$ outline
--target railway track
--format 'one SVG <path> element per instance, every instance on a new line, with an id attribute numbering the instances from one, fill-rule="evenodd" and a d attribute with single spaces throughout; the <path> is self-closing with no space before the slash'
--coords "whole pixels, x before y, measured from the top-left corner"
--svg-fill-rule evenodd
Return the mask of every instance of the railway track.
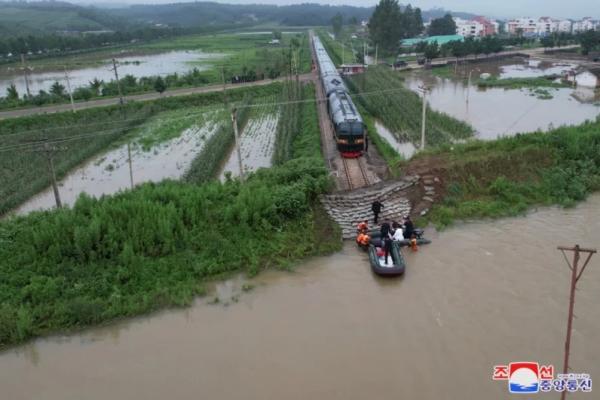
<path id="1" fill-rule="evenodd" d="M 341 158 L 343 162 L 343 167 L 347 181 L 349 190 L 352 190 L 364 187 L 369 186 L 369 181 L 368 176 L 366 172 L 362 157 L 358 158 L 349 159 L 342 157 Z"/>

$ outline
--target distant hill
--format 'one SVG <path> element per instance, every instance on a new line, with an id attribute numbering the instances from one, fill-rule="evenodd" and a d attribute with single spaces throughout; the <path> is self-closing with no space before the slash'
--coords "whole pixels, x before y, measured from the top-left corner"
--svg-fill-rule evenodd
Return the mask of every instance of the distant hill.
<path id="1" fill-rule="evenodd" d="M 116 6 L 112 8 L 99 8 L 88 6 L 84 7 L 61 1 L 42 1 L 38 2 L 6 1 L 0 0 L 0 37 L 22 36 L 41 36 L 51 33 L 63 33 L 107 30 L 123 32 L 159 24 L 171 27 L 190 28 L 208 28 L 212 26 L 278 24 L 286 26 L 305 26 L 330 25 L 330 21 L 338 13 L 342 13 L 346 22 L 354 18 L 359 21 L 369 19 L 375 7 L 334 6 L 315 4 L 300 4 L 283 6 L 255 4 L 247 5 L 210 2 L 194 2 L 169 4 Z M 442 9 L 433 9 L 422 12 L 424 21 L 442 16 L 449 11 Z M 464 18 L 471 18 L 473 14 L 452 12 L 453 15 Z"/>
<path id="2" fill-rule="evenodd" d="M 273 23 L 300 26 L 329 25 L 332 18 L 339 12 L 348 20 L 354 17 L 358 20 L 368 19 L 373 11 L 373 7 L 334 6 L 314 4 L 303 4 L 284 6 L 254 4 L 250 5 L 230 4 L 210 2 L 194 2 L 192 3 L 180 3 L 160 5 L 133 5 L 129 7 L 109 10 L 116 15 L 141 22 L 147 22 L 164 24 L 186 28 L 201 25 L 213 25 L 251 23 Z"/>
<path id="3" fill-rule="evenodd" d="M 19 1 L 9 2 L 0 1 L 0 36 L 14 36 L 41 35 L 60 32 L 76 32 L 106 30 L 120 30 L 127 27 L 127 22 L 107 12 L 92 8 L 79 6 L 64 2 L 48 1 L 27 3 Z"/>
<path id="4" fill-rule="evenodd" d="M 452 16 L 460 18 L 469 20 L 481 14 L 475 14 L 464 12 L 457 12 L 448 10 L 441 8 L 436 8 L 428 10 L 422 12 L 423 21 L 426 22 L 432 19 L 443 17 L 445 14 L 450 13 Z"/>

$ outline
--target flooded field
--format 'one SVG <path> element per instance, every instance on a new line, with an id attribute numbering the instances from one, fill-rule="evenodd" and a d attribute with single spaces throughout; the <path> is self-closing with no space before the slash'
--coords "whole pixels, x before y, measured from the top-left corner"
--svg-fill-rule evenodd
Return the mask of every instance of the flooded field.
<path id="1" fill-rule="evenodd" d="M 481 73 L 489 73 L 502 78 L 531 77 L 553 74 L 558 74 L 571 67 L 567 65 L 557 65 L 549 63 L 523 62 L 512 60 L 507 63 L 485 63 L 472 65 L 473 71 L 472 77 L 473 83 L 469 86 L 464 78 L 468 74 L 468 70 L 459 70 L 458 77 L 450 79 L 437 77 L 426 71 L 417 72 L 408 76 L 406 83 L 411 90 L 416 91 L 420 86 L 425 85 L 431 88 L 428 100 L 432 108 L 467 122 L 477 131 L 477 136 L 484 139 L 493 139 L 499 136 L 513 135 L 517 133 L 545 130 L 563 125 L 576 125 L 590 119 L 595 119 L 600 113 L 600 92 L 582 88 L 576 89 L 570 88 L 548 89 L 551 99 L 541 99 L 529 89 L 479 88 L 475 83 Z"/>
<path id="2" fill-rule="evenodd" d="M 417 150 L 415 146 L 410 142 L 401 142 L 395 134 L 386 127 L 383 123 L 376 120 L 374 124 L 378 134 L 392 146 L 400 155 L 406 159 L 410 159 L 414 154 Z"/>
<path id="3" fill-rule="evenodd" d="M 224 54 L 212 54 L 199 51 L 173 51 L 159 54 L 118 57 L 119 67 L 118 71 L 121 78 L 129 74 L 138 78 L 146 76 L 165 75 L 175 73 L 185 73 L 194 67 L 202 71 L 210 68 L 212 61 L 224 57 Z M 71 86 L 73 90 L 79 87 L 86 86 L 95 78 L 108 82 L 114 79 L 111 60 L 104 60 L 102 66 L 72 70 L 68 71 Z M 63 69 L 58 70 L 53 72 L 40 72 L 32 71 L 28 77 L 31 93 L 36 94 L 41 90 L 48 91 L 56 80 L 67 87 Z M 20 68 L 0 71 L 0 96 L 4 96 L 8 87 L 13 82 L 20 94 L 26 94 L 26 88 L 24 79 Z"/>
<path id="4" fill-rule="evenodd" d="M 134 184 L 146 182 L 158 182 L 164 179 L 177 179 L 181 177 L 202 148 L 204 144 L 217 129 L 219 125 L 214 121 L 209 119 L 199 124 L 195 124 L 190 120 L 189 127 L 173 138 L 150 146 L 142 145 L 134 139 L 131 150 L 133 180 Z M 116 148 L 95 157 L 71 172 L 59 182 L 59 191 L 63 205 L 73 206 L 79 195 L 84 192 L 94 197 L 99 197 L 106 194 L 111 194 L 131 188 L 131 182 L 128 158 L 128 151 L 127 144 L 122 144 Z M 55 200 L 52 188 L 50 187 L 27 201 L 15 210 L 15 214 L 24 214 L 36 210 L 49 209 L 55 207 Z M 142 139 L 146 133 L 142 131 L 138 139 Z"/>
<path id="5" fill-rule="evenodd" d="M 0 384 L 3 398 L 14 400 L 76 400 L 189 398 L 240 399 L 477 399 L 496 400 L 512 398 L 505 382 L 492 381 L 492 366 L 513 361 L 534 361 L 561 366 L 567 312 L 569 271 L 556 245 L 577 243 L 597 247 L 600 242 L 600 195 L 573 209 L 548 208 L 520 218 L 464 224 L 438 234 L 428 232 L 435 242 L 416 253 L 406 253 L 408 268 L 403 279 L 379 279 L 370 272 L 366 255 L 350 244 L 334 256 L 311 259 L 291 273 L 267 272 L 252 281 L 237 278 L 217 286 L 218 304 L 212 304 L 215 295 L 197 301 L 194 307 L 125 321 L 81 333 L 38 340 L 0 354 Z M 578 285 L 571 360 L 572 371 L 600 376 L 600 346 L 595 345 L 600 329 L 600 258 L 595 256 Z M 592 399 L 590 394 L 568 394 L 571 399 Z"/>
<path id="6" fill-rule="evenodd" d="M 245 173 L 255 171 L 260 168 L 266 168 L 270 167 L 274 149 L 277 126 L 279 118 L 276 113 L 269 113 L 267 114 L 262 114 L 258 117 L 250 119 L 245 128 L 241 134 L 240 145 L 243 169 Z M 234 177 L 239 176 L 239 168 L 237 152 L 234 149 L 229 156 L 221 173 L 221 179 L 224 179 L 226 173 L 230 173 Z"/>

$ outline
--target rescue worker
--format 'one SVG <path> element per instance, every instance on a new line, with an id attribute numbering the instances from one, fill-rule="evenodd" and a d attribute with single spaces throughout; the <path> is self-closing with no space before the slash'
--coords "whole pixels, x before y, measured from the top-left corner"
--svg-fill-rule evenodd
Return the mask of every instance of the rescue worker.
<path id="1" fill-rule="evenodd" d="M 403 234 L 405 239 L 411 239 L 413 235 L 414 231 L 414 226 L 410 218 L 410 216 L 406 216 L 404 222 L 404 230 Z"/>
<path id="2" fill-rule="evenodd" d="M 384 253 L 385 260 L 385 264 L 388 265 L 389 265 L 388 258 L 389 257 L 392 250 L 392 239 L 388 236 L 383 237 L 384 249 L 385 255 Z M 393 256 L 392 258 L 392 263 L 393 261 Z"/>
<path id="3" fill-rule="evenodd" d="M 411 249 L 413 252 L 417 252 L 418 251 L 418 247 L 416 235 L 413 233 L 410 240 L 410 245 Z"/>
<path id="4" fill-rule="evenodd" d="M 368 224 L 368 220 L 363 220 L 365 221 L 361 222 L 357 225 L 357 232 L 360 233 L 368 233 L 369 229 Z"/>
<path id="5" fill-rule="evenodd" d="M 382 240 L 387 237 L 391 237 L 391 228 L 388 220 L 381 225 L 380 234 L 381 232 L 381 238 Z"/>
<path id="6" fill-rule="evenodd" d="M 372 206 L 371 208 L 374 214 L 374 223 L 377 224 L 378 222 L 378 217 L 381 211 L 381 210 L 384 206 L 379 200 L 375 200 L 372 204 Z"/>
<path id="7" fill-rule="evenodd" d="M 370 243 L 370 237 L 368 234 L 364 233 L 361 232 L 357 237 L 357 243 L 360 247 L 364 249 L 368 248 L 368 247 Z"/>

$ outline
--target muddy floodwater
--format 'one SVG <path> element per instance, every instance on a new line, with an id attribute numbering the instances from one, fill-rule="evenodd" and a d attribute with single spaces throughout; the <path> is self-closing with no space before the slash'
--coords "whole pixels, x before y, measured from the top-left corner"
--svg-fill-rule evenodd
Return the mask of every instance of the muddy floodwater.
<path id="1" fill-rule="evenodd" d="M 376 120 L 374 124 L 378 135 L 388 142 L 389 145 L 401 155 L 404 159 L 409 159 L 413 156 L 417 149 L 411 142 L 404 142 L 399 140 L 397 136 L 380 121 Z"/>
<path id="2" fill-rule="evenodd" d="M 535 361 L 560 367 L 566 328 L 569 271 L 555 246 L 566 243 L 600 247 L 600 195 L 573 209 L 547 208 L 524 217 L 491 222 L 466 223 L 438 234 L 428 232 L 435 242 L 416 253 L 406 253 L 408 269 L 402 279 L 381 279 L 371 274 L 366 256 L 349 243 L 336 255 L 316 258 L 296 267 L 294 272 L 268 272 L 249 282 L 255 288 L 247 293 L 242 290 L 242 277 L 217 286 L 218 304 L 209 304 L 214 296 L 198 300 L 194 307 L 121 322 L 79 334 L 41 339 L 0 354 L 0 385 L 3 399 L 24 400 L 186 399 L 375 399 L 510 399 L 506 382 L 492 382 L 492 365 L 520 361 Z M 596 341 L 600 332 L 600 257 L 594 258 L 578 284 L 571 361 L 572 372 L 588 373 L 600 380 L 600 347 Z M 593 394 L 568 394 L 571 399 L 593 399 Z M 546 398 L 558 398 L 555 392 Z"/>
<path id="3" fill-rule="evenodd" d="M 461 69 L 456 79 L 440 78 L 427 71 L 416 72 L 408 76 L 405 84 L 413 91 L 424 85 L 431 88 L 428 100 L 432 108 L 467 122 L 473 126 L 479 138 L 486 139 L 494 139 L 500 136 L 509 136 L 518 133 L 546 130 L 564 125 L 576 125 L 588 120 L 594 120 L 600 113 L 600 92 L 584 88 L 544 88 L 552 98 L 542 100 L 530 89 L 480 88 L 475 83 L 483 72 L 502 78 L 526 78 L 545 75 L 559 75 L 573 67 L 569 64 L 556 64 L 531 61 L 527 62 L 512 60 L 504 63 L 485 63 L 472 65 L 472 84 L 468 85 L 464 77 L 468 76 L 469 70 Z"/>
<path id="4" fill-rule="evenodd" d="M 200 51 L 174 51 L 158 54 L 121 57 L 116 57 L 119 64 L 118 71 L 120 79 L 129 74 L 138 78 L 146 76 L 165 75 L 175 73 L 184 73 L 195 67 L 201 71 L 209 69 L 213 60 L 223 58 L 223 54 L 204 53 Z M 94 78 L 108 82 L 115 79 L 111 60 L 104 60 L 103 65 L 96 67 L 77 69 L 68 71 L 69 78 L 72 90 L 88 85 Z M 48 92 L 53 83 L 57 81 L 67 88 L 64 71 L 60 70 L 52 72 L 38 72 L 34 70 L 27 75 L 31 93 L 35 95 L 41 90 Z M 26 94 L 25 80 L 20 69 L 4 70 L 0 71 L 0 96 L 5 96 L 7 87 L 14 83 L 20 95 Z"/>

